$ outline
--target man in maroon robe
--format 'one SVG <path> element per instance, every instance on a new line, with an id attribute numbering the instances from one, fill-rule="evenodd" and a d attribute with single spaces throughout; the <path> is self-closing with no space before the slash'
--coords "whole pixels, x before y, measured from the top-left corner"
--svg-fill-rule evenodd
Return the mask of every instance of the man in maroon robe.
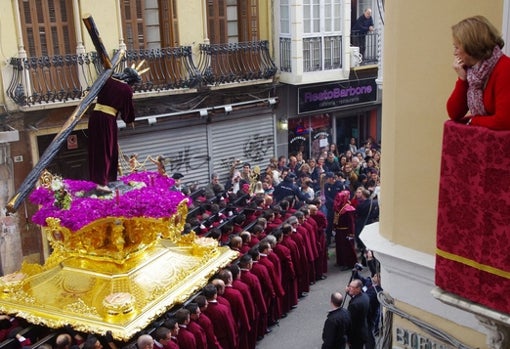
<path id="1" fill-rule="evenodd" d="M 232 264 L 228 267 L 231 272 L 233 280 L 232 287 L 240 291 L 244 299 L 245 304 L 249 322 L 251 324 L 256 324 L 257 317 L 259 312 L 256 308 L 254 301 L 254 295 L 252 295 L 252 291 L 248 285 L 248 284 L 241 280 L 241 271 L 240 267 L 236 264 Z M 240 348 L 255 349 L 256 344 L 257 332 L 256 326 L 252 325 L 250 330 L 248 333 L 246 338 L 242 337 L 240 339 Z M 246 342 L 242 341 L 246 340 Z"/>
<path id="2" fill-rule="evenodd" d="M 251 326 L 243 296 L 240 291 L 233 287 L 233 279 L 231 271 L 227 269 L 223 269 L 218 273 L 218 277 L 225 282 L 225 288 L 223 296 L 230 302 L 233 315 L 239 330 L 239 338 L 240 342 L 244 343 L 248 343 L 248 335 L 251 330 Z"/>
<path id="3" fill-rule="evenodd" d="M 289 235 L 291 239 L 295 242 L 298 247 L 300 254 L 300 264 L 301 274 L 298 275 L 298 285 L 299 291 L 301 296 L 306 295 L 310 290 L 309 265 L 309 260 L 308 251 L 304 237 L 300 234 L 296 230 L 299 223 L 297 218 L 295 216 L 291 216 L 288 221 L 292 228 L 292 231 Z"/>
<path id="4" fill-rule="evenodd" d="M 194 335 L 196 342 L 196 349 L 208 349 L 207 341 L 207 337 L 205 332 L 198 322 L 198 318 L 202 315 L 199 307 L 197 303 L 192 303 L 187 304 L 185 308 L 190 312 L 190 321 L 187 326 L 188 330 Z"/>
<path id="5" fill-rule="evenodd" d="M 282 300 L 282 313 L 285 314 L 298 304 L 298 295 L 297 280 L 290 249 L 281 243 L 283 239 L 283 234 L 280 230 L 273 233 L 277 242 L 273 249 L 275 254 L 279 257 L 281 265 L 282 284 L 284 288 L 285 294 Z"/>
<path id="6" fill-rule="evenodd" d="M 300 254 L 301 254 L 300 250 L 295 241 L 291 238 L 291 234 L 293 234 L 293 229 L 291 225 L 287 223 L 283 224 L 281 229 L 283 236 L 281 244 L 288 248 L 290 251 L 296 277 L 296 284 L 297 290 L 296 297 L 300 296 L 301 294 L 298 283 L 300 279 L 303 272 L 303 267 L 301 261 L 302 259 Z"/>
<path id="7" fill-rule="evenodd" d="M 217 290 L 215 286 L 210 283 L 203 288 L 203 294 L 206 298 L 208 302 L 208 305 L 204 312 L 210 319 L 213 325 L 214 331 L 217 338 L 223 349 L 237 349 L 238 345 L 238 340 L 236 324 L 231 312 L 228 307 L 222 304 L 217 301 Z"/>
<path id="8" fill-rule="evenodd" d="M 179 327 L 179 331 L 177 336 L 177 340 L 179 345 L 179 348 L 184 349 L 197 349 L 196 340 L 194 335 L 187 327 L 190 321 L 190 311 L 184 308 L 180 308 L 182 309 L 177 310 L 175 314 L 175 318 L 177 322 Z"/>
<path id="9" fill-rule="evenodd" d="M 209 317 L 204 313 L 208 306 L 208 303 L 206 299 L 203 295 L 200 295 L 195 298 L 195 301 L 199 307 L 201 314 L 197 317 L 197 321 L 200 326 L 204 329 L 206 335 L 207 341 L 207 345 L 208 349 L 223 349 L 216 336 L 213 325 Z"/>
<path id="10" fill-rule="evenodd" d="M 325 232 L 327 225 L 327 218 L 325 214 L 319 210 L 316 205 L 309 205 L 308 207 L 310 211 L 310 218 L 316 222 L 318 226 L 318 230 L 317 241 L 319 245 L 319 260 L 317 268 L 319 269 L 318 275 L 323 275 L 327 273 L 328 269 L 328 261 L 327 263 L 328 256 L 328 252 L 326 244 L 326 237 Z"/>
<path id="11" fill-rule="evenodd" d="M 284 290 L 281 281 L 280 277 L 277 273 L 277 268 L 268 256 L 273 252 L 269 241 L 264 239 L 259 244 L 259 263 L 266 266 L 276 295 L 271 306 L 269 310 L 269 326 L 273 325 L 278 322 L 278 319 L 281 318 L 281 309 L 278 308 L 278 299 L 281 299 L 284 295 Z"/>
<path id="12" fill-rule="evenodd" d="M 253 262 L 252 258 L 250 254 L 245 254 L 240 258 L 239 262 L 239 266 L 241 270 L 241 280 L 247 284 L 250 288 L 256 308 L 258 312 L 259 325 L 256 332 L 257 334 L 256 339 L 262 339 L 266 333 L 267 327 L 267 316 L 268 310 L 262 289 L 261 283 L 257 276 L 252 272 Z"/>

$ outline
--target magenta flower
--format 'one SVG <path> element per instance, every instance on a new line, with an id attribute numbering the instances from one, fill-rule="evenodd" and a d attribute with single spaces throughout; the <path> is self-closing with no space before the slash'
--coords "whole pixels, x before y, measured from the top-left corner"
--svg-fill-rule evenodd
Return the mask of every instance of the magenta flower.
<path id="1" fill-rule="evenodd" d="M 96 186 L 95 182 L 72 180 L 67 179 L 63 181 L 65 189 L 71 198 L 70 209 L 60 209 L 55 202 L 55 193 L 50 189 L 40 187 L 34 190 L 30 196 L 30 200 L 35 204 L 40 205 L 39 210 L 31 217 L 34 222 L 42 226 L 46 226 L 46 218 L 51 217 L 60 219 L 61 225 L 75 231 L 98 219 L 109 217 L 118 217 L 131 218 L 136 217 L 159 218 L 169 217 L 175 213 L 177 206 L 187 197 L 179 191 L 175 191 L 170 189 L 175 183 L 173 179 L 162 175 L 156 172 L 138 172 L 119 178 L 122 183 L 117 191 L 111 195 L 103 197 L 98 197 L 91 195 Z"/>

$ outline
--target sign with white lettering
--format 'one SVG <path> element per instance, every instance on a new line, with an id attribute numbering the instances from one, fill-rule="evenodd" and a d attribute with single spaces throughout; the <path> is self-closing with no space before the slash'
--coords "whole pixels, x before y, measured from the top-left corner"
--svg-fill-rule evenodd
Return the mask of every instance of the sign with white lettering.
<path id="1" fill-rule="evenodd" d="M 314 86 L 309 86 L 298 89 L 298 113 L 314 111 L 320 111 L 355 104 L 376 101 L 377 97 L 377 85 L 374 79 L 361 79 Z"/>

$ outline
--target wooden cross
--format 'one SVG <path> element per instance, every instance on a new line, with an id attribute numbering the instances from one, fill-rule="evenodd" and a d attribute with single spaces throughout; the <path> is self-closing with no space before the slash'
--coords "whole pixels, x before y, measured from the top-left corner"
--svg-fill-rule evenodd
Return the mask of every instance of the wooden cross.
<path id="1" fill-rule="evenodd" d="M 9 201 L 6 207 L 8 212 L 15 213 L 19 207 L 35 186 L 41 174 L 44 170 L 51 162 L 58 152 L 61 147 L 99 93 L 104 85 L 114 72 L 115 68 L 120 61 L 124 54 L 124 50 L 119 50 L 111 61 L 99 35 L 94 21 L 91 15 L 85 15 L 83 21 L 88 31 L 100 59 L 105 70 L 101 73 L 92 85 L 88 93 L 80 102 L 40 158 L 38 162 L 29 173 L 19 188 L 17 192 Z"/>

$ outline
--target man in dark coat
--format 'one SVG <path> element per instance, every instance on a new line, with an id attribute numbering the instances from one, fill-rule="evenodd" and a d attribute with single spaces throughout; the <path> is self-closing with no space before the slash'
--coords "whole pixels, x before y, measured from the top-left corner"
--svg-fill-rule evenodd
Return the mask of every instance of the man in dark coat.
<path id="1" fill-rule="evenodd" d="M 354 46 L 358 46 L 360 50 L 360 54 L 363 56 L 365 55 L 366 41 L 366 36 L 368 32 L 372 32 L 374 29 L 374 23 L 372 17 L 372 10 L 368 7 L 361 16 L 357 19 L 352 27 L 352 34 L 351 32 L 352 44 Z"/>
<path id="2" fill-rule="evenodd" d="M 277 185 L 273 193 L 273 199 L 276 204 L 287 197 L 297 197 L 301 201 L 307 201 L 307 197 L 300 191 L 299 187 L 294 183 L 297 178 L 296 174 L 290 173 L 284 179 L 284 180 Z"/>
<path id="3" fill-rule="evenodd" d="M 363 349 L 368 340 L 368 323 L 367 319 L 369 310 L 370 302 L 368 295 L 362 291 L 363 284 L 360 279 L 353 279 L 349 284 L 347 288 L 347 292 L 351 299 L 348 306 L 348 311 L 351 318 L 351 328 L 348 336 L 351 349 Z"/>
<path id="4" fill-rule="evenodd" d="M 327 318 L 325 322 L 322 335 L 323 343 L 321 349 L 345 349 L 347 341 L 347 334 L 351 325 L 350 316 L 347 310 L 342 308 L 342 294 L 339 292 L 334 292 L 331 296 L 331 304 L 333 309 L 329 311 Z"/>

